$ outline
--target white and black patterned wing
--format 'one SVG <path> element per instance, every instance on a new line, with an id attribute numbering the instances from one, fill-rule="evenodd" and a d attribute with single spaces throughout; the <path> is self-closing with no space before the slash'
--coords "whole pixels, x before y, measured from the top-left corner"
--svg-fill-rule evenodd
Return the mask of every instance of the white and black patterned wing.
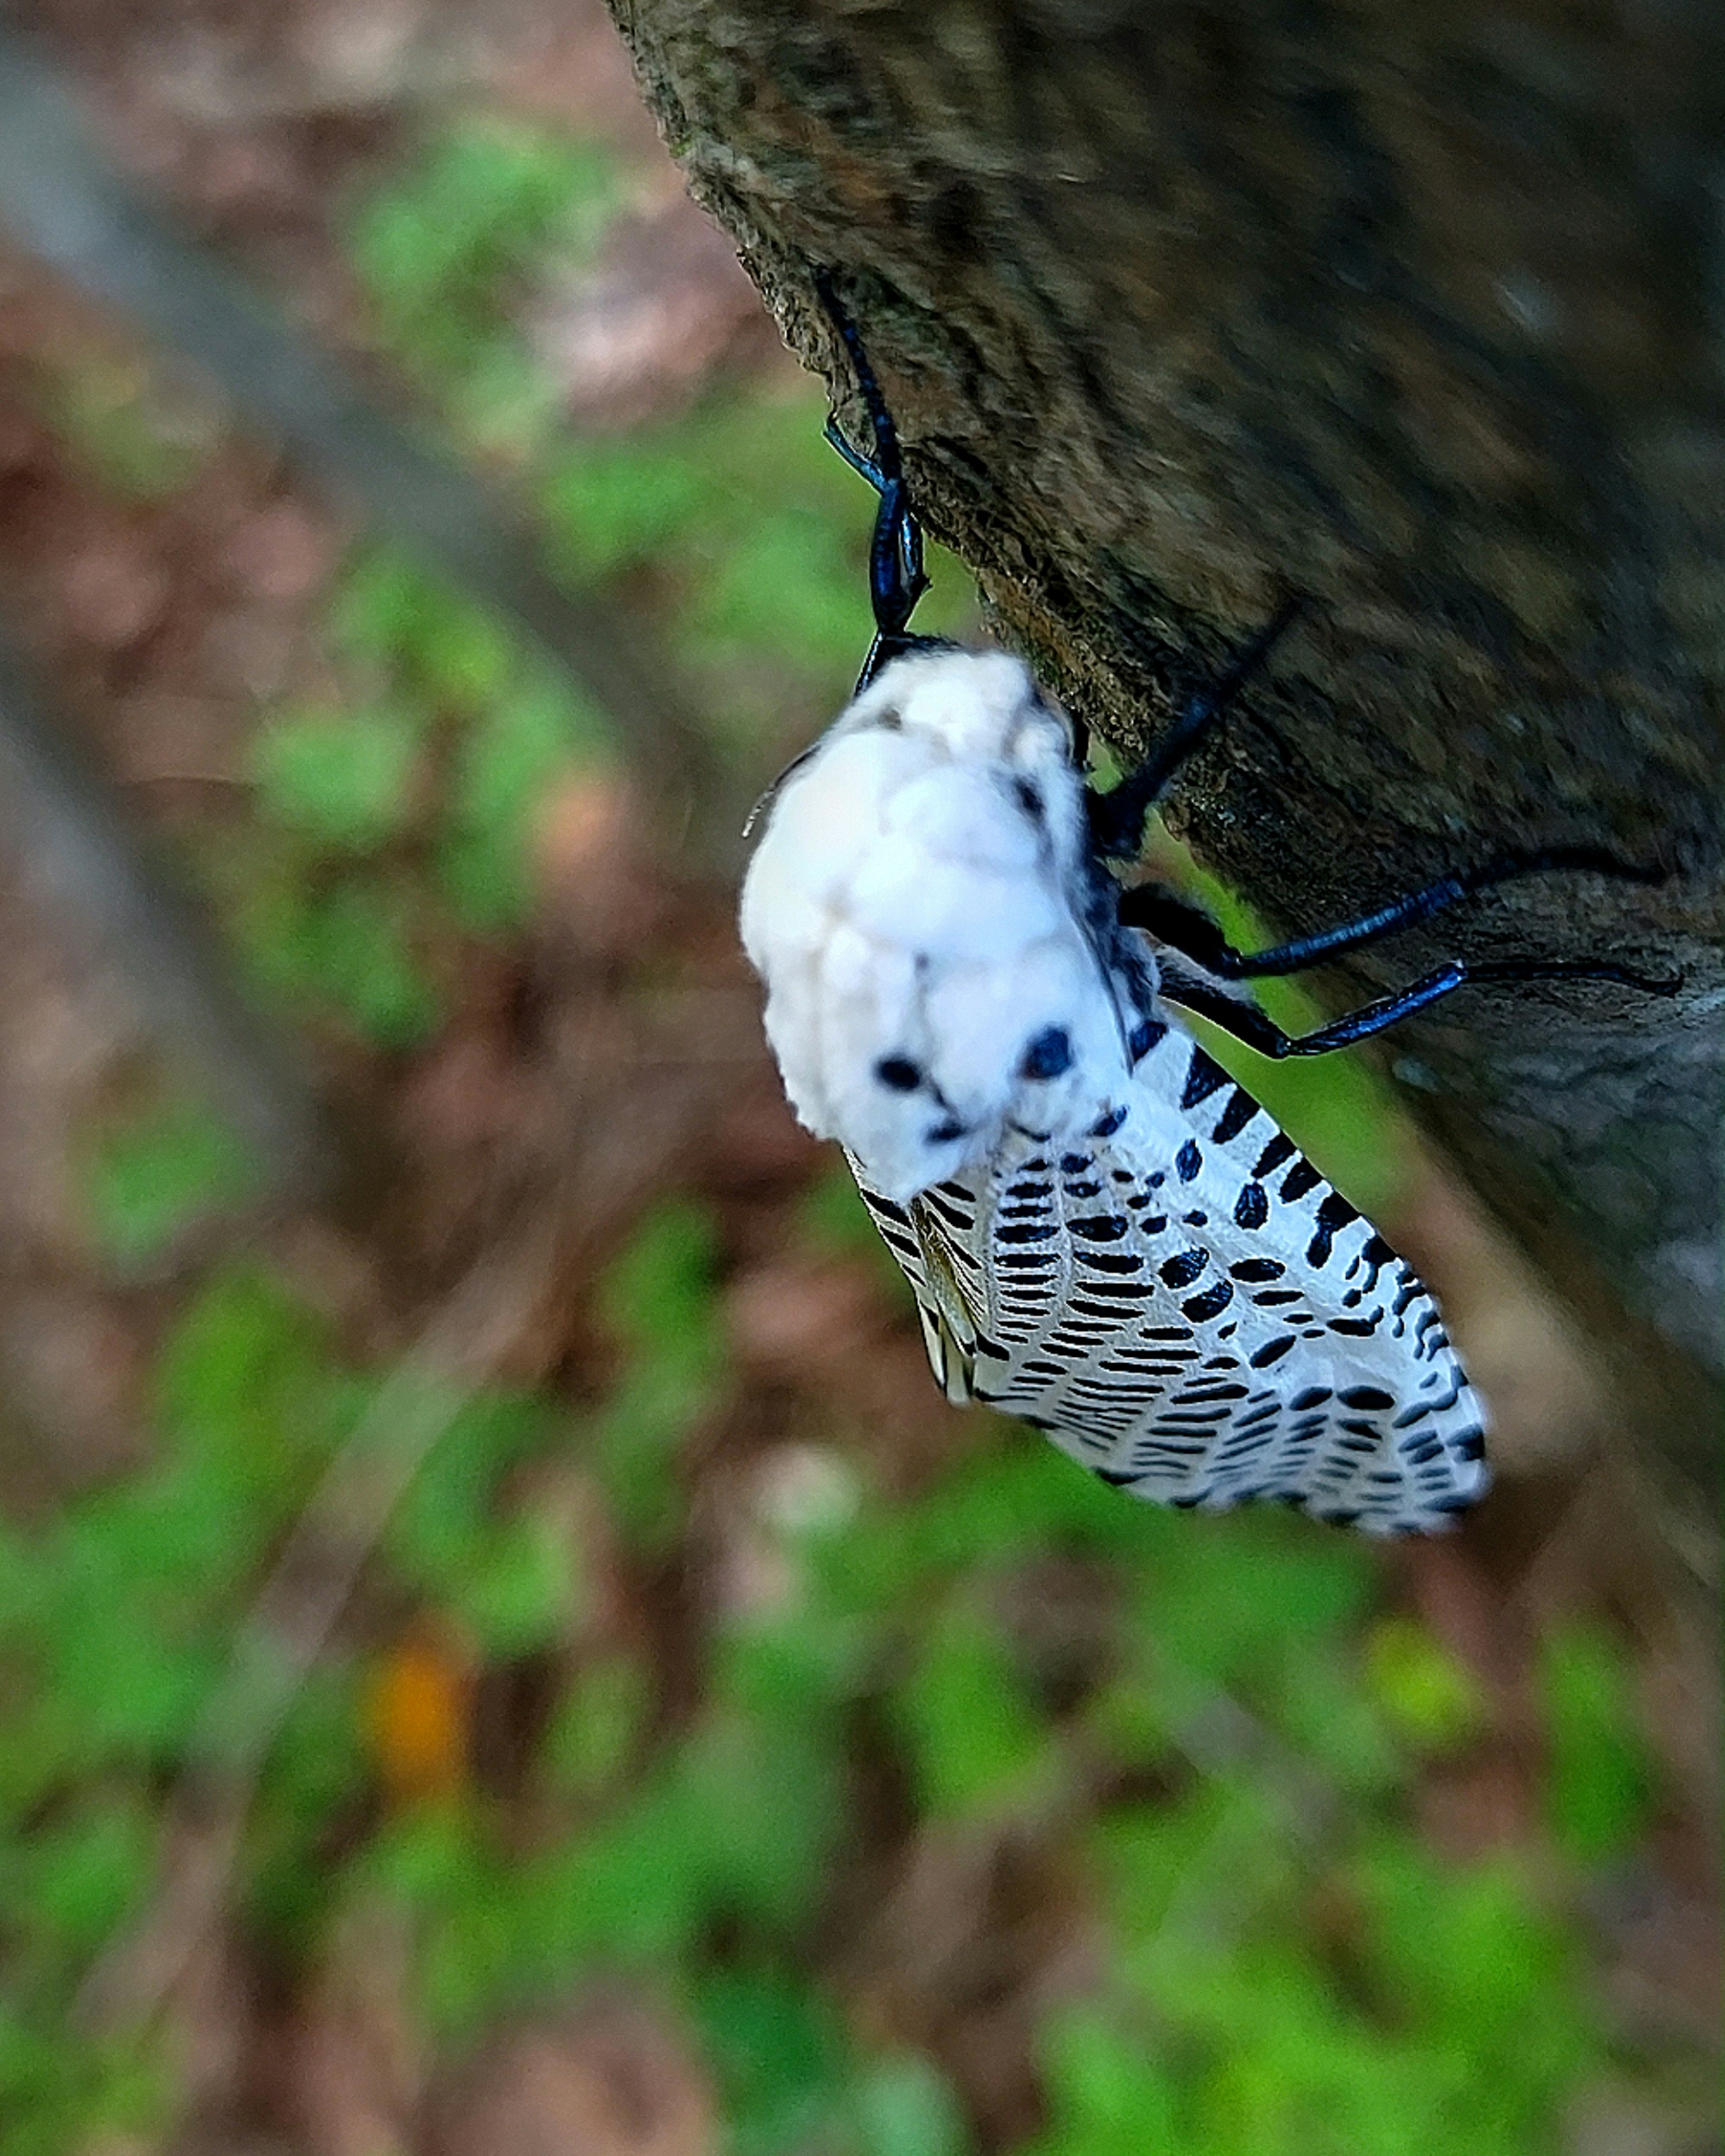
<path id="1" fill-rule="evenodd" d="M 1163 1019 L 1122 1099 L 1106 1105 L 1081 1137 L 1049 1143 L 1015 1132 L 987 1162 L 899 1205 L 859 1183 L 883 1236 L 913 1284 L 936 1375 L 952 1399 L 981 1399 L 1035 1426 L 1107 1482 L 1158 1502 L 1217 1510 L 1255 1497 L 1281 1497 L 1330 1521 L 1381 1532 L 1430 1530 L 1475 1500 L 1485 1486 L 1483 1407 L 1467 1383 L 1431 1298 L 1404 1261 L 1317 1172 L 1262 1109 L 1178 1024 Z"/>

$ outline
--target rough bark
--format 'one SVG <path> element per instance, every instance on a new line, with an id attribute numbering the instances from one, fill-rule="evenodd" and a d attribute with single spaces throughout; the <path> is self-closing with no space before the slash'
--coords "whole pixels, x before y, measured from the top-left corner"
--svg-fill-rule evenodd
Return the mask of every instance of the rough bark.
<path id="1" fill-rule="evenodd" d="M 1199 854 L 1284 928 L 1323 924 L 1450 867 L 1516 849 L 1588 844 L 1669 872 L 1656 886 L 1553 875 L 1491 895 L 1362 963 L 1350 990 L 1409 978 L 1440 953 L 1618 954 L 1684 983 L 1671 1002 L 1590 986 L 1475 991 L 1399 1036 L 1399 1070 L 1497 1209 L 1576 1281 L 1597 1272 L 1670 1337 L 1711 1358 L 1717 1344 L 1720 685 L 1725 677 L 1725 356 L 1718 207 L 1725 170 L 1725 33 L 1702 4 L 1630 11 L 1507 0 L 1433 9 L 1368 0 L 610 0 L 646 91 L 694 190 L 729 229 L 785 329 L 865 440 L 841 353 L 810 297 L 810 266 L 829 264 L 864 331 L 897 416 L 925 521 L 973 567 L 999 624 L 1086 721 L 1129 752 L 1294 583 L 1314 601 L 1242 717 L 1185 780 L 1177 815 Z"/>

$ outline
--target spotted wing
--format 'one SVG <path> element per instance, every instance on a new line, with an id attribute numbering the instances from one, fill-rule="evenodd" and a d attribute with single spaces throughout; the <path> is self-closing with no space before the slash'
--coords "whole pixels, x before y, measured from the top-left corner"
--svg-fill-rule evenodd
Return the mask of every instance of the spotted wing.
<path id="1" fill-rule="evenodd" d="M 1484 1488 L 1483 1410 L 1449 1343 L 1437 1307 L 1411 1270 L 1191 1036 L 1164 1019 L 1123 1100 L 1106 1104 L 1081 1137 L 1055 1145 L 1013 1134 L 985 1166 L 898 1207 L 859 1183 L 883 1236 L 912 1281 L 935 1373 L 951 1398 L 983 1400 L 1033 1424 L 1109 1483 L 1172 1505 L 1220 1509 L 1253 1497 L 1281 1497 L 1327 1519 L 1382 1533 L 1432 1529 Z"/>

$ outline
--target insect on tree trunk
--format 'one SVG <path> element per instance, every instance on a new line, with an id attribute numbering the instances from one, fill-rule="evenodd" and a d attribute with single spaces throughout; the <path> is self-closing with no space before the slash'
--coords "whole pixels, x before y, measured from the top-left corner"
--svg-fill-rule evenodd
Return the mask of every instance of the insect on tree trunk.
<path id="1" fill-rule="evenodd" d="M 810 280 L 830 267 L 895 409 L 925 522 L 972 566 L 999 624 L 1081 716 L 1130 757 L 1294 585 L 1312 602 L 1241 716 L 1183 780 L 1177 816 L 1198 853 L 1286 932 L 1343 919 L 1448 870 L 1527 849 L 1588 846 L 1666 873 L 1655 883 L 1553 873 L 1481 897 L 1351 968 L 1350 996 L 1410 979 L 1444 955 L 1611 955 L 1683 983 L 1670 999 L 1594 983 L 1470 991 L 1398 1035 L 1394 1066 L 1477 1185 L 1572 1293 L 1717 1362 L 1720 690 L 1725 669 L 1725 309 L 1717 232 L 1725 149 L 1725 31 L 1710 10 L 1576 11 L 1512 0 L 1432 11 L 1375 0 L 1348 9 L 1235 0 L 610 0 L 650 101 L 695 192 L 729 229 L 793 344 L 827 375 L 855 439 L 867 441 L 850 372 Z"/>

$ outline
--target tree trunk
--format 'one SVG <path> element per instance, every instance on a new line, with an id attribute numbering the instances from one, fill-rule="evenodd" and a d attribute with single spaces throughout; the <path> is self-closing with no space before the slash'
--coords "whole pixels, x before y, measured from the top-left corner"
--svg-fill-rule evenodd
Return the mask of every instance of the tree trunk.
<path id="1" fill-rule="evenodd" d="M 1346 917 L 1445 870 L 1522 850 L 1586 844 L 1666 873 L 1655 884 L 1555 873 L 1491 893 L 1360 963 L 1348 993 L 1407 980 L 1444 955 L 1620 955 L 1646 973 L 1682 976 L 1671 1000 L 1595 983 L 1467 991 L 1396 1038 L 1394 1065 L 1480 1188 L 1574 1290 L 1609 1279 L 1626 1306 L 1692 1353 L 1717 1358 L 1720 695 L 1725 669 L 1725 357 L 1718 214 L 1725 169 L 1725 34 L 1705 7 L 1589 10 L 1507 0 L 1431 10 L 1367 0 L 611 0 L 649 99 L 696 192 L 729 228 L 793 343 L 829 377 L 855 439 L 868 440 L 842 352 L 811 296 L 810 268 L 828 264 L 862 330 L 899 422 L 916 497 L 929 528 L 969 562 L 1002 629 L 1081 717 L 1130 753 L 1295 584 L 1312 601 L 1238 721 L 1183 780 L 1176 819 L 1201 856 L 1287 931 Z"/>

